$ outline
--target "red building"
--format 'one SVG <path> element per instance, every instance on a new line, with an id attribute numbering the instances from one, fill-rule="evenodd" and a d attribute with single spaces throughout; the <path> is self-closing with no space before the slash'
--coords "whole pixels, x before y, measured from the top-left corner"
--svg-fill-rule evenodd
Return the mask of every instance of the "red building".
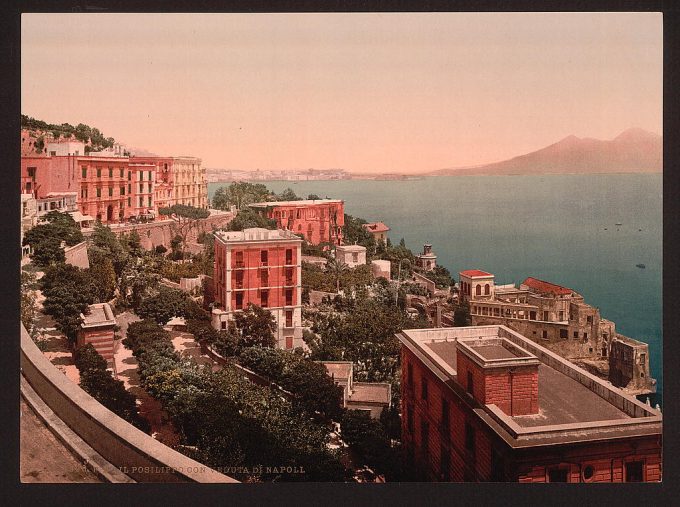
<path id="1" fill-rule="evenodd" d="M 77 347 L 81 347 L 90 343 L 101 356 L 111 365 L 114 360 L 114 344 L 116 320 L 112 310 L 108 303 L 98 303 L 89 306 L 90 313 L 86 315 L 81 314 L 82 321 L 81 328 L 78 333 L 76 343 Z"/>
<path id="2" fill-rule="evenodd" d="M 278 347 L 289 349 L 303 346 L 301 323 L 301 248 L 302 240 L 289 231 L 283 230 L 267 230 L 260 227 L 231 232 L 219 231 L 215 233 L 215 260 L 214 283 L 215 306 L 212 312 L 212 324 L 217 329 L 226 329 L 234 314 L 247 308 L 250 303 L 270 310 L 278 322 L 275 336 Z"/>
<path id="3" fill-rule="evenodd" d="M 408 462 L 421 479 L 435 481 L 583 482 L 656 482 L 661 480 L 661 413 L 505 326 L 475 326 L 471 327 L 406 330 L 397 335 L 402 344 L 402 439 Z"/>
<path id="4" fill-rule="evenodd" d="M 248 205 L 270 219 L 276 220 L 278 227 L 299 234 L 303 234 L 306 241 L 311 244 L 330 243 L 338 245 L 342 245 L 342 228 L 344 224 L 344 200 L 322 199 L 320 200 L 311 200 L 268 202 L 257 203 Z"/>

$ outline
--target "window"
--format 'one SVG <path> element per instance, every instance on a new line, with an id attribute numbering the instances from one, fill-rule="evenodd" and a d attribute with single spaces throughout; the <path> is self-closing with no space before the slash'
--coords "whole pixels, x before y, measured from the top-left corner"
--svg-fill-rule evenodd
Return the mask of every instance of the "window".
<path id="1" fill-rule="evenodd" d="M 84 166 L 82 168 L 82 178 L 87 178 L 87 168 L 88 167 Z"/>
<path id="2" fill-rule="evenodd" d="M 101 197 L 101 188 L 97 188 L 96 191 L 96 195 L 97 197 Z"/>
<path id="3" fill-rule="evenodd" d="M 594 473 L 594 467 L 591 465 L 586 465 L 583 469 L 582 475 L 584 481 L 588 482 L 593 479 Z"/>
<path id="4" fill-rule="evenodd" d="M 132 206 L 131 205 L 131 197 L 128 197 L 128 207 Z"/>
<path id="5" fill-rule="evenodd" d="M 568 330 L 566 329 L 560 329 L 560 338 L 563 339 L 567 339 L 568 337 Z"/>
<path id="6" fill-rule="evenodd" d="M 131 171 L 128 171 L 127 177 L 128 181 L 131 181 Z"/>
<path id="7" fill-rule="evenodd" d="M 640 353 L 640 357 L 639 362 L 640 365 L 645 365 L 646 363 L 646 354 L 644 353 Z"/>
<path id="8" fill-rule="evenodd" d="M 293 290 L 291 289 L 286 289 L 285 292 L 285 302 L 286 306 L 292 306 L 293 304 Z"/>
<path id="9" fill-rule="evenodd" d="M 474 379 L 473 374 L 471 371 L 467 371 L 467 389 L 468 393 L 473 394 L 474 394 Z"/>
<path id="10" fill-rule="evenodd" d="M 293 347 L 293 338 L 292 336 L 288 336 L 286 337 L 285 348 L 288 349 L 292 349 Z"/>
<path id="11" fill-rule="evenodd" d="M 548 321 L 549 319 L 549 312 L 547 311 L 543 311 L 543 319 L 544 321 Z"/>
<path id="12" fill-rule="evenodd" d="M 261 277 L 261 282 L 262 286 L 267 286 L 269 285 L 268 274 L 268 270 L 266 269 L 264 269 L 260 271 Z"/>
<path id="13" fill-rule="evenodd" d="M 530 311 L 530 319 L 532 320 L 536 320 L 536 311 Z"/>
<path id="14" fill-rule="evenodd" d="M 429 452 L 429 422 L 424 419 L 421 423 L 421 450 L 426 456 Z"/>
<path id="15" fill-rule="evenodd" d="M 26 182 L 25 188 L 26 188 L 27 193 L 30 193 L 31 191 L 31 182 Z"/>
<path id="16" fill-rule="evenodd" d="M 235 299 L 236 309 L 242 309 L 243 307 L 243 293 L 236 293 Z"/>
<path id="17" fill-rule="evenodd" d="M 544 339 L 548 339 L 548 337 L 547 330 L 543 330 L 542 333 L 542 338 Z"/>
<path id="18" fill-rule="evenodd" d="M 225 321 L 221 321 L 221 328 L 222 330 L 226 330 L 227 326 L 227 322 Z"/>
<path id="19" fill-rule="evenodd" d="M 152 185 L 150 182 L 148 185 L 148 192 L 152 192 Z"/>
<path id="20" fill-rule="evenodd" d="M 143 193 L 144 189 L 143 191 L 143 183 L 140 183 L 139 186 L 139 193 Z"/>
<path id="21" fill-rule="evenodd" d="M 244 272 L 242 271 L 239 271 L 235 272 L 235 288 L 239 289 L 244 287 L 243 286 L 243 282 Z"/>
<path id="22" fill-rule="evenodd" d="M 465 425 L 465 447 L 467 451 L 474 453 L 474 449 L 475 431 L 471 424 L 466 422 Z"/>
<path id="23" fill-rule="evenodd" d="M 441 446 L 440 469 L 440 481 L 450 481 L 450 455 L 447 449 Z"/>
<path id="24" fill-rule="evenodd" d="M 139 206 L 140 208 L 143 207 L 143 198 L 144 197 L 140 196 L 138 202 L 139 202 Z"/>
<path id="25" fill-rule="evenodd" d="M 111 167 L 108 168 L 109 178 L 112 178 L 113 176 L 113 168 Z"/>
<path id="26" fill-rule="evenodd" d="M 585 332 L 584 331 L 583 336 L 584 341 L 588 339 L 588 334 L 589 333 Z"/>
<path id="27" fill-rule="evenodd" d="M 358 253 L 354 252 L 353 254 L 352 252 L 352 261 L 356 263 L 357 261 L 358 263 Z"/>
<path id="28" fill-rule="evenodd" d="M 441 430 L 445 439 L 448 439 L 450 436 L 450 411 L 449 404 L 448 400 L 442 398 L 441 412 Z"/>
<path id="29" fill-rule="evenodd" d="M 152 197 L 150 196 L 149 195 L 147 199 L 148 201 L 148 207 L 152 207 Z"/>
<path id="30" fill-rule="evenodd" d="M 477 285 L 475 291 L 476 295 L 481 295 L 481 285 Z"/>
<path id="31" fill-rule="evenodd" d="M 587 323 L 592 323 L 593 321 L 593 317 L 591 316 L 587 316 Z"/>
<path id="32" fill-rule="evenodd" d="M 298 208 L 296 215 L 296 218 L 299 219 L 301 218 L 301 212 Z"/>
<path id="33" fill-rule="evenodd" d="M 484 293 L 485 295 L 489 295 L 490 293 L 490 285 L 487 283 L 484 288 Z"/>
<path id="34" fill-rule="evenodd" d="M 573 337 L 574 339 L 578 339 L 579 334 L 578 331 L 574 331 L 573 333 Z"/>
<path id="35" fill-rule="evenodd" d="M 504 465 L 504 461 L 502 455 L 494 448 L 492 448 L 491 459 L 491 473 L 490 480 L 494 482 L 505 482 Z"/>
<path id="36" fill-rule="evenodd" d="M 101 178 L 101 169 L 102 168 L 98 167 L 96 169 L 96 174 L 97 178 Z"/>
<path id="37" fill-rule="evenodd" d="M 556 468 L 548 470 L 548 482 L 561 482 L 565 483 L 568 482 L 568 470 L 565 468 Z"/>
<path id="38" fill-rule="evenodd" d="M 240 268 L 244 267 L 243 257 L 243 253 L 242 251 L 238 251 L 236 252 L 235 253 L 235 266 L 236 268 Z"/>
<path id="39" fill-rule="evenodd" d="M 292 285 L 293 283 L 293 268 L 285 268 L 285 271 L 286 285 Z"/>
<path id="40" fill-rule="evenodd" d="M 83 198 L 87 198 L 88 196 L 88 189 L 85 187 L 81 189 L 81 197 Z"/>
<path id="41" fill-rule="evenodd" d="M 559 311 L 559 321 L 564 321 L 564 311 Z"/>
<path id="42" fill-rule="evenodd" d="M 268 251 L 266 250 L 262 250 L 260 254 L 261 262 L 262 266 L 267 266 L 268 264 Z"/>
<path id="43" fill-rule="evenodd" d="M 268 306 L 268 297 L 269 291 L 267 290 L 262 290 L 261 293 L 261 307 L 263 308 L 267 308 Z"/>
<path id="44" fill-rule="evenodd" d="M 112 197 L 113 195 L 113 187 L 108 187 L 108 193 L 109 197 Z"/>
<path id="45" fill-rule="evenodd" d="M 121 196 L 125 195 L 125 186 L 121 186 L 120 189 L 120 194 Z"/>
<path id="46" fill-rule="evenodd" d="M 131 191 L 131 184 L 128 184 L 128 194 L 129 194 L 133 193 Z"/>
<path id="47" fill-rule="evenodd" d="M 148 171 L 148 177 L 149 181 L 152 181 L 152 171 Z"/>
<path id="48" fill-rule="evenodd" d="M 428 397 L 428 382 L 426 378 L 425 377 L 421 377 L 421 398 L 426 401 L 427 401 Z"/>

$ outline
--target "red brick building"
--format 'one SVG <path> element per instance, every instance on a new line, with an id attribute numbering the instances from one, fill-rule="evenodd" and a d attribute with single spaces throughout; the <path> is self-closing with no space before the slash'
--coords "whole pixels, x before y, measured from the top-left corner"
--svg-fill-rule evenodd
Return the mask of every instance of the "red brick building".
<path id="1" fill-rule="evenodd" d="M 278 227 L 299 234 L 303 234 L 306 241 L 311 244 L 330 243 L 338 245 L 342 245 L 342 228 L 344 224 L 344 200 L 323 199 L 319 200 L 311 200 L 268 202 L 256 203 L 248 206 L 270 219 L 276 220 Z"/>
<path id="2" fill-rule="evenodd" d="M 579 482 L 655 482 L 661 480 L 661 413 L 505 326 L 475 326 L 471 327 L 406 330 L 397 335 L 402 344 L 402 438 L 407 461 L 423 480 L 440 481 Z"/>
<path id="3" fill-rule="evenodd" d="M 82 322 L 80 331 L 78 332 L 76 344 L 78 348 L 90 343 L 101 356 L 111 365 L 114 360 L 114 327 L 116 324 L 116 320 L 112 310 L 108 303 L 98 303 L 89 306 L 90 313 L 86 315 L 81 314 Z"/>
<path id="4" fill-rule="evenodd" d="M 226 329 L 234 314 L 247 308 L 249 303 L 269 309 L 277 320 L 277 328 L 275 336 L 278 347 L 289 349 L 303 346 L 301 322 L 301 248 L 302 240 L 289 231 L 283 230 L 267 230 L 260 227 L 231 232 L 219 231 L 215 233 L 215 260 L 214 283 L 215 306 L 212 312 L 212 324 L 217 329 Z"/>

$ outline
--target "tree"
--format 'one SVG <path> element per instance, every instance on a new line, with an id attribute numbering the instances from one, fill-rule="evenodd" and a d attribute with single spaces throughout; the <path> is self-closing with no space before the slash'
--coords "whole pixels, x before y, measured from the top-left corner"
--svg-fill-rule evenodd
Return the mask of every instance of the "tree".
<path id="1" fill-rule="evenodd" d="M 44 139 L 43 135 L 39 136 L 34 144 L 35 149 L 37 153 L 41 153 L 43 150 L 45 146 Z"/>
<path id="2" fill-rule="evenodd" d="M 269 219 L 257 212 L 249 208 L 245 208 L 238 212 L 235 218 L 227 225 L 227 230 L 232 231 L 241 231 L 248 228 L 256 227 L 269 229 L 271 230 L 276 229 L 277 225 L 275 220 Z"/>
<path id="3" fill-rule="evenodd" d="M 80 386 L 89 394 L 108 409 L 146 433 L 150 432 L 149 422 L 139 416 L 135 397 L 125 389 L 123 382 L 113 378 L 107 370 L 107 363 L 90 343 L 76 350 L 75 357 L 75 364 L 80 374 Z"/>
<path id="4" fill-rule="evenodd" d="M 159 343 L 172 346 L 172 344 L 169 333 L 162 328 L 158 323 L 150 319 L 147 319 L 130 323 L 127 329 L 126 337 L 122 342 L 125 347 L 132 351 L 134 356 L 137 357 L 146 352 L 149 347 Z"/>
<path id="5" fill-rule="evenodd" d="M 184 258 L 184 252 L 186 247 L 187 235 L 200 221 L 210 216 L 210 212 L 206 209 L 197 207 L 179 204 L 168 207 L 159 209 L 159 215 L 170 216 L 174 222 L 174 228 L 176 232 L 182 239 L 182 258 Z"/>
<path id="6" fill-rule="evenodd" d="M 244 182 L 233 182 L 227 187 L 220 187 L 216 192 L 213 198 L 213 207 L 217 209 L 228 210 L 234 205 L 239 211 L 248 205 L 253 203 L 266 201 L 271 193 L 264 184 Z"/>
<path id="7" fill-rule="evenodd" d="M 346 214 L 344 215 L 343 238 L 345 244 L 357 244 L 366 247 L 367 252 L 370 256 L 375 251 L 376 245 L 374 237 L 362 226 L 368 222 L 361 218 L 356 218 L 350 215 Z"/>
<path id="8" fill-rule="evenodd" d="M 471 318 L 469 304 L 465 303 L 461 303 L 454 307 L 454 316 L 453 323 L 454 327 L 463 327 L 471 325 Z"/>
<path id="9" fill-rule="evenodd" d="M 392 480 L 398 472 L 398 466 L 399 460 L 391 446 L 390 440 L 381 423 L 371 417 L 366 412 L 354 410 L 347 410 L 344 414 L 341 421 L 341 432 L 343 440 L 363 458 L 365 463 Z"/>
<path id="10" fill-rule="evenodd" d="M 29 335 L 33 336 L 35 332 L 35 325 L 34 321 L 37 310 L 36 305 L 36 296 L 34 290 L 36 282 L 36 275 L 22 270 L 21 275 L 21 322 L 29 334 Z"/>
<path id="11" fill-rule="evenodd" d="M 240 335 L 239 345 L 242 347 L 251 347 L 255 346 L 268 347 L 274 347 L 275 343 L 274 333 L 276 329 L 276 324 L 273 316 L 270 311 L 250 303 L 245 311 L 236 313 L 234 321 L 237 329 Z"/>
<path id="12" fill-rule="evenodd" d="M 135 312 L 144 319 L 152 319 L 160 325 L 165 325 L 168 321 L 174 317 L 184 317 L 186 313 L 189 297 L 183 290 L 169 288 L 164 286 L 160 286 L 158 294 L 143 300 Z"/>
<path id="13" fill-rule="evenodd" d="M 117 285 L 116 275 L 113 264 L 110 258 L 106 257 L 91 265 L 87 271 L 91 279 L 96 281 L 94 294 L 96 301 L 101 303 L 110 301 L 114 296 Z"/>
<path id="14" fill-rule="evenodd" d="M 293 190 L 289 187 L 282 192 L 282 193 L 277 196 L 276 200 L 279 201 L 291 201 L 302 200 L 301 198 L 297 196 Z"/>
<path id="15" fill-rule="evenodd" d="M 308 200 L 318 200 L 321 198 L 316 194 L 309 194 L 307 197 Z"/>
<path id="16" fill-rule="evenodd" d="M 326 263 L 326 271 L 332 275 L 335 281 L 336 287 L 336 292 L 340 292 L 340 284 L 342 276 L 349 271 L 349 266 L 343 262 L 339 261 L 335 258 L 330 258 Z"/>
<path id="17" fill-rule="evenodd" d="M 33 251 L 30 256 L 32 261 L 39 266 L 43 268 L 52 265 L 65 262 L 65 255 L 64 250 L 61 246 L 61 241 L 57 238 L 47 238 L 33 245 Z"/>
<path id="18" fill-rule="evenodd" d="M 156 294 L 161 278 L 160 272 L 162 258 L 155 258 L 152 256 L 143 256 L 145 257 L 131 259 L 125 266 L 120 278 L 120 293 L 121 303 L 136 309 L 142 302 L 146 298 Z"/>
<path id="19" fill-rule="evenodd" d="M 61 247 L 62 240 L 69 246 L 75 245 L 83 241 L 83 236 L 74 219 L 67 213 L 63 213 L 56 211 L 51 211 L 41 218 L 41 223 L 26 232 L 24 236 L 23 244 L 32 246 L 33 252 L 32 259 L 39 265 L 44 267 L 55 263 L 64 262 L 65 258 L 63 250 Z"/>
<path id="20" fill-rule="evenodd" d="M 96 284 L 86 271 L 68 264 L 61 263 L 49 267 L 39 282 L 40 288 L 45 298 L 43 305 L 43 311 L 55 319 L 57 328 L 67 336 L 71 341 L 75 343 L 77 333 L 80 328 L 81 322 L 80 313 L 85 314 L 89 311 L 88 306 L 96 300 Z"/>

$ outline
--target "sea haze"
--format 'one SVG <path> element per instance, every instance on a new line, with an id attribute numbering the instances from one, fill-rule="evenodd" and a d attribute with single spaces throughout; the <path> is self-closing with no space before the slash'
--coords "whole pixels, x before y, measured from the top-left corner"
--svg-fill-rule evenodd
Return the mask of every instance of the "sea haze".
<path id="1" fill-rule="evenodd" d="M 531 276 L 572 288 L 583 295 L 587 303 L 599 307 L 604 318 L 614 321 L 618 332 L 650 344 L 651 373 L 657 380 L 657 394 L 651 401 L 662 403 L 662 174 L 621 174 L 521 176 L 444 176 L 405 181 L 350 180 L 324 181 L 274 181 L 264 182 L 273 192 L 280 192 L 289 186 L 302 198 L 311 193 L 345 200 L 345 213 L 372 221 L 384 221 L 391 229 L 389 236 L 394 244 L 402 238 L 415 253 L 421 251 L 423 243 L 431 242 L 440 264 L 448 268 L 457 280 L 460 269 L 482 269 L 496 274 L 496 283 L 518 283 Z M 227 183 L 211 183 L 208 187 L 210 199 L 217 188 Z M 645 270 L 635 264 L 645 264 Z"/>

